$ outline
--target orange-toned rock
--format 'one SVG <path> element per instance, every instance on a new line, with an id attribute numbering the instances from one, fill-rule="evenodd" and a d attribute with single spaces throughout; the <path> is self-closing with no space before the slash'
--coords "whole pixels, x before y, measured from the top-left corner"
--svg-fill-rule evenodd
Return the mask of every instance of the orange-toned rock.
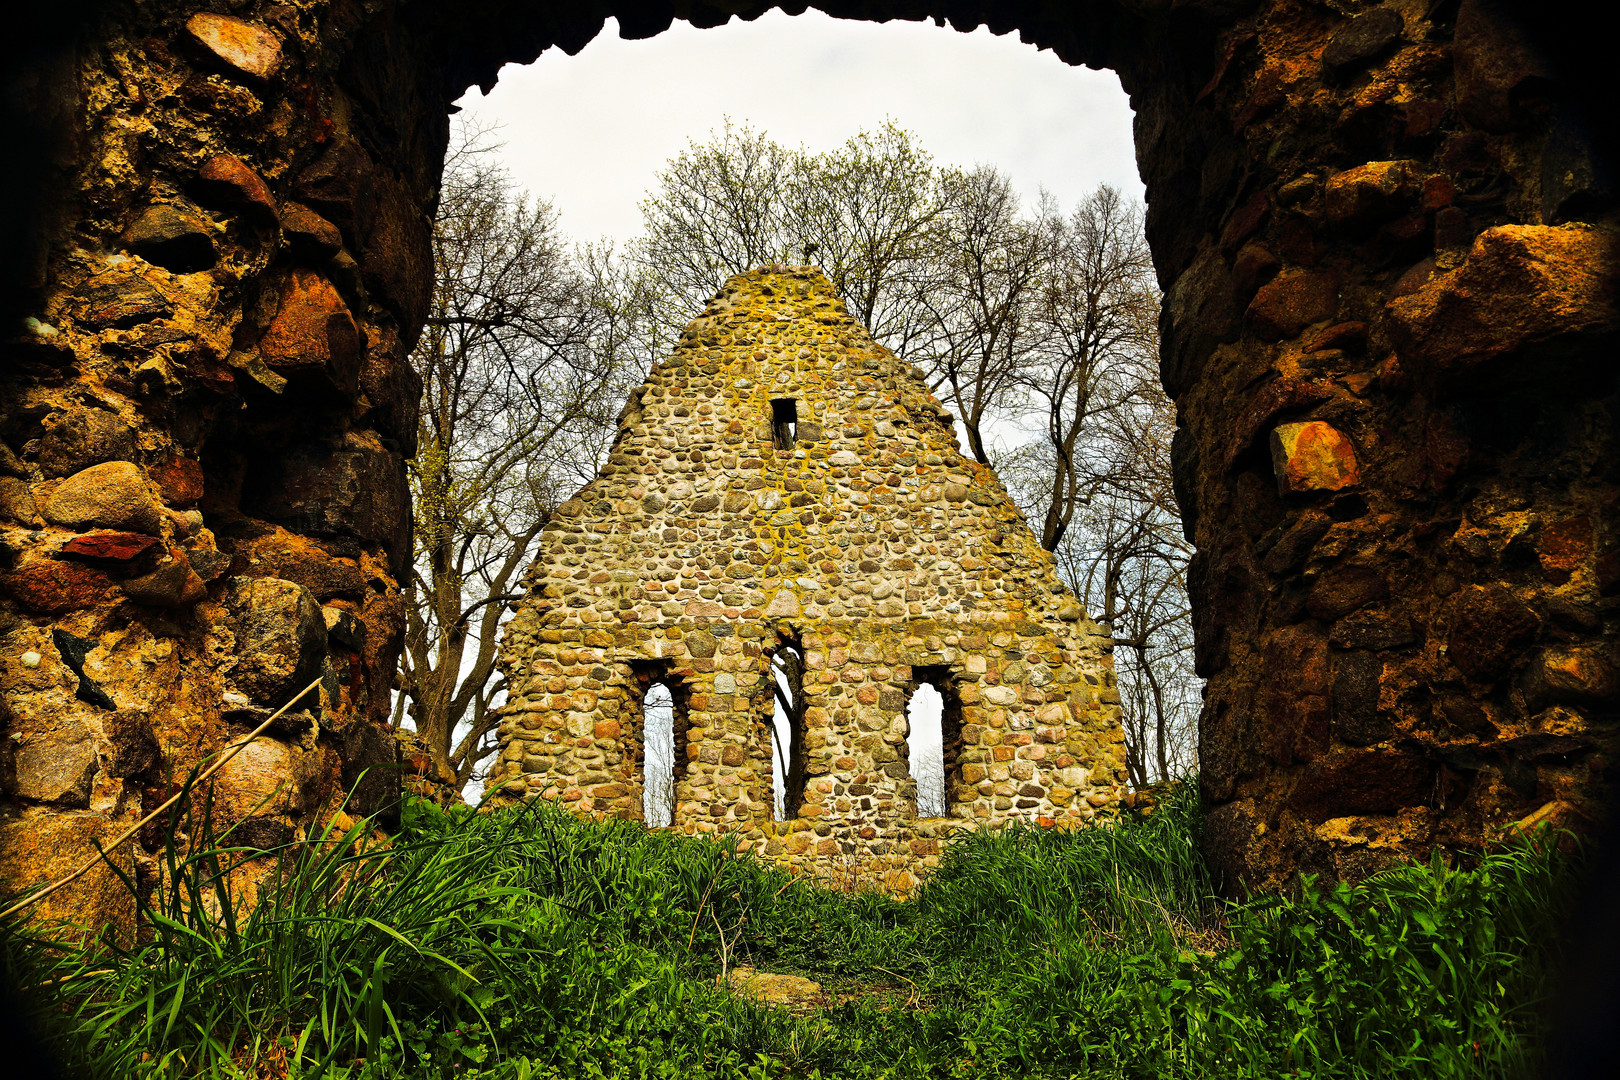
<path id="1" fill-rule="evenodd" d="M 78 869 L 97 855 L 98 845 L 106 845 L 134 819 L 118 820 L 88 810 L 63 813 L 25 815 L 0 823 L 0 877 L 14 895 L 27 894 Z M 119 873 L 132 874 L 133 844 L 129 841 L 107 851 L 107 859 L 98 859 L 92 868 L 69 887 L 59 890 L 31 911 L 42 919 L 58 919 L 97 931 L 109 921 L 128 934 L 134 929 L 135 897 L 119 878 Z"/>
<path id="2" fill-rule="evenodd" d="M 1620 264 L 1616 234 L 1582 225 L 1558 226 L 1506 225 L 1485 230 L 1476 239 L 1463 265 L 1387 305 L 1396 341 L 1404 360 L 1424 362 L 1442 371 L 1457 370 L 1532 345 L 1614 331 L 1619 326 L 1612 290 Z"/>
<path id="3" fill-rule="evenodd" d="M 211 13 L 198 13 L 187 21 L 186 28 L 192 39 L 223 63 L 243 74 L 266 81 L 275 75 L 282 62 L 280 39 L 271 32 L 240 19 Z"/>
<path id="4" fill-rule="evenodd" d="M 1328 621 L 1334 621 L 1387 596 L 1390 590 L 1384 576 L 1372 567 L 1352 565 L 1335 568 L 1320 575 L 1313 584 L 1307 597 L 1307 612 L 1314 617 Z"/>
<path id="5" fill-rule="evenodd" d="M 12 793 L 35 802 L 54 802 L 65 806 L 88 807 L 93 779 L 99 765 L 95 733 L 81 721 L 67 720 L 48 730 L 35 730 L 14 741 L 11 767 L 13 772 Z"/>
<path id="6" fill-rule="evenodd" d="M 734 994 L 762 1005 L 811 1008 L 823 1003 L 824 997 L 821 985 L 811 980 L 797 976 L 771 973 L 759 973 L 749 966 L 733 968 L 726 977 L 726 985 Z"/>
<path id="7" fill-rule="evenodd" d="M 1353 444 L 1348 437 L 1324 421 L 1281 424 L 1273 430 L 1270 442 L 1273 462 L 1280 494 L 1338 490 L 1360 483 L 1361 475 Z"/>
<path id="8" fill-rule="evenodd" d="M 199 171 L 199 187 L 203 195 L 212 197 L 226 204 L 246 209 L 263 219 L 274 220 L 276 216 L 275 202 L 266 184 L 251 167 L 234 155 L 222 154 L 210 158 Z"/>
<path id="9" fill-rule="evenodd" d="M 212 781 L 212 805 L 216 815 L 216 825 L 221 826 L 247 818 L 292 812 L 307 803 L 308 759 L 314 756 L 287 742 L 262 735 L 246 745 L 223 766 Z"/>
<path id="10" fill-rule="evenodd" d="M 36 524 L 38 515 L 38 509 L 28 482 L 14 477 L 0 476 L 0 518 L 7 519 L 26 525 Z"/>
<path id="11" fill-rule="evenodd" d="M 342 247 L 342 237 L 337 227 L 323 217 L 299 203 L 289 203 L 283 210 L 280 220 L 283 233 L 295 252 L 312 258 L 325 259 L 335 255 Z"/>
<path id="12" fill-rule="evenodd" d="M 33 614 L 58 615 L 94 607 L 114 584 L 113 579 L 103 572 L 81 563 L 47 558 L 35 558 L 24 561 L 16 568 L 0 576 L 0 586 L 21 606 Z"/>
<path id="13" fill-rule="evenodd" d="M 1593 529 L 1590 517 L 1579 516 L 1552 523 L 1543 529 L 1536 543 L 1539 560 L 1548 579 L 1561 583 L 1568 580 L 1570 573 L 1580 566 L 1590 554 L 1593 546 Z"/>
<path id="14" fill-rule="evenodd" d="M 1351 228 L 1366 227 L 1398 214 L 1405 209 L 1416 189 L 1409 164 L 1404 161 L 1383 161 L 1369 163 L 1334 175 L 1326 182 L 1324 194 L 1326 214 L 1334 224 Z"/>
<path id="15" fill-rule="evenodd" d="M 134 561 L 159 543 L 158 539 L 152 536 L 122 532 L 107 532 L 76 537 L 62 547 L 61 554 L 96 562 L 126 564 Z"/>
<path id="16" fill-rule="evenodd" d="M 148 574 L 123 582 L 122 587 L 126 595 L 137 602 L 151 606 L 174 608 L 190 606 L 206 597 L 206 586 L 191 566 L 185 552 L 179 549 L 171 549 L 168 559 Z"/>
<path id="17" fill-rule="evenodd" d="M 1538 708 L 1556 702 L 1598 705 L 1614 701 L 1620 694 L 1620 670 L 1616 666 L 1612 650 L 1603 647 L 1582 646 L 1571 648 L 1548 649 L 1541 654 L 1526 673 L 1525 685 L 1527 698 Z"/>
<path id="18" fill-rule="evenodd" d="M 204 477 L 200 462 L 175 452 L 171 455 L 149 469 L 150 476 L 157 484 L 164 501 L 174 507 L 186 507 L 198 501 L 204 493 Z"/>
<path id="19" fill-rule="evenodd" d="M 1331 319 L 1337 311 L 1338 289 L 1334 278 L 1329 272 L 1295 272 L 1282 274 L 1259 289 L 1249 307 L 1246 316 L 1255 335 L 1264 340 L 1275 341 L 1295 337 L 1311 324 Z"/>
<path id="20" fill-rule="evenodd" d="M 302 269 L 293 271 L 283 283 L 278 311 L 258 344 L 262 358 L 280 374 L 321 372 L 333 386 L 351 393 L 356 386 L 361 354 L 360 333 L 343 299 L 334 286 L 318 273 Z"/>
<path id="21" fill-rule="evenodd" d="M 321 601 L 340 596 L 359 596 L 365 591 L 365 576 L 355 560 L 335 557 L 318 542 L 280 528 L 274 528 L 258 536 L 223 536 L 219 541 L 224 552 L 241 560 L 246 566 L 242 572 L 250 575 L 284 579 L 306 587 Z"/>

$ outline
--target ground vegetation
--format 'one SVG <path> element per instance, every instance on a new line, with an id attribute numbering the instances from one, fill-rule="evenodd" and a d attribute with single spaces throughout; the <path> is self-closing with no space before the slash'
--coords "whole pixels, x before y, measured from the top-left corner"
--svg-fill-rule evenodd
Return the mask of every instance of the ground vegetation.
<path id="1" fill-rule="evenodd" d="M 1219 899 L 1198 852 L 1201 811 L 1189 785 L 1162 791 L 1154 812 L 1072 832 L 1013 828 L 951 840 L 943 865 L 909 901 L 828 889 L 765 867 L 727 841 L 648 831 L 635 822 L 590 822 L 541 802 L 485 814 L 414 802 L 390 845 L 371 844 L 366 820 L 281 852 L 279 872 L 250 899 L 229 890 L 234 868 L 257 855 L 177 810 L 162 886 L 145 898 L 140 940 L 62 941 L 57 927 L 9 925 L 0 937 L 8 976 L 72 1074 L 113 1077 L 741 1077 L 1480 1077 L 1513 1075 L 1540 1062 L 1545 1028 L 1543 988 L 1575 864 L 1546 839 L 1460 863 L 1442 854 L 1347 885 L 1301 880 L 1292 892 L 1235 904 Z M 815 981 L 816 993 L 766 1006 L 730 989 L 739 966 Z"/>

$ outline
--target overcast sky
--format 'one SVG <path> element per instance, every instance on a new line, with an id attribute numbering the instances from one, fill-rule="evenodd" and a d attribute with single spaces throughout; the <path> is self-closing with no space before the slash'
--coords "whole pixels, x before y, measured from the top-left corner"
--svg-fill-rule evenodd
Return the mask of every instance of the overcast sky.
<path id="1" fill-rule="evenodd" d="M 472 90 L 460 103 L 470 116 L 501 124 L 507 163 L 521 186 L 553 200 L 565 231 L 576 239 L 627 238 L 641 230 L 638 203 L 665 162 L 693 139 L 703 141 L 728 118 L 750 123 L 785 144 L 827 150 L 862 128 L 874 129 L 888 117 L 914 132 L 941 165 L 993 164 L 1009 174 L 1028 200 L 1043 186 L 1069 208 L 1102 181 L 1142 198 L 1131 142 L 1130 107 L 1114 73 L 1071 67 L 1010 35 L 963 34 L 928 23 L 841 21 L 814 11 L 793 18 L 774 11 L 755 21 L 700 31 L 678 21 L 662 35 L 643 41 L 621 41 L 614 21 L 576 57 L 551 49 L 528 67 L 507 66 L 488 98 Z"/>

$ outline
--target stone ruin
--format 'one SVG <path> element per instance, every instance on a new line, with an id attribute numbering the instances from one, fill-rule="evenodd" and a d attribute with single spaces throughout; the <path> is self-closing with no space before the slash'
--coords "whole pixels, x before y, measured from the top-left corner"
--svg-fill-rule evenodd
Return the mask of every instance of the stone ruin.
<path id="1" fill-rule="evenodd" d="M 1019 820 L 1047 825 L 1083 822 L 1124 793 L 1125 766 L 1109 634 L 1088 619 L 991 470 L 959 454 L 950 415 L 929 393 L 922 374 L 870 339 L 817 268 L 776 266 L 732 278 L 627 403 L 612 450 L 597 478 L 561 506 L 543 533 L 520 611 L 507 628 L 502 653 L 509 691 L 491 783 L 506 798 L 539 795 L 590 814 L 643 819 L 646 772 L 643 702 L 653 684 L 666 685 L 674 701 L 673 827 L 686 832 L 736 831 L 764 857 L 820 877 L 909 891 L 917 869 L 937 862 L 939 838 L 950 828 Z M 909 768 L 908 702 L 921 684 L 934 685 L 943 699 L 944 817 L 920 818 Z M 773 820 L 773 653 L 785 664 L 790 734 L 782 750 L 785 820 Z"/>
<path id="2" fill-rule="evenodd" d="M 1114 69 L 1131 98 L 1150 245 L 1163 289 L 1161 373 L 1179 412 L 1172 458 L 1185 526 L 1198 551 L 1189 572 L 1198 672 L 1208 680 L 1199 731 L 1207 858 L 1231 887 L 1276 888 L 1300 868 L 1348 878 L 1438 846 L 1480 847 L 1516 821 L 1590 822 L 1609 794 L 1620 718 L 1620 477 L 1616 470 L 1616 84 L 1604 35 L 1513 0 L 815 0 L 830 15 L 1012 30 L 1070 63 Z M 4 330 L 0 378 L 0 874 L 20 889 L 69 869 L 161 798 L 169 778 L 242 734 L 285 691 L 321 674 L 321 700 L 228 783 L 250 809 L 254 791 L 287 793 L 254 820 L 265 838 L 297 832 L 363 774 L 357 808 L 387 813 L 397 790 L 387 704 L 403 626 L 402 578 L 412 550 L 404 461 L 415 451 L 417 387 L 407 361 L 431 296 L 430 228 L 453 100 L 549 47 L 577 52 L 613 17 L 628 38 L 807 6 L 738 0 L 296 0 L 179 0 L 166 4 L 27 5 L 2 41 Z M 48 911 L 96 921 L 128 915 L 127 899 L 105 868 L 55 897 Z M 110 853 L 127 870 L 151 865 L 146 837 Z"/>

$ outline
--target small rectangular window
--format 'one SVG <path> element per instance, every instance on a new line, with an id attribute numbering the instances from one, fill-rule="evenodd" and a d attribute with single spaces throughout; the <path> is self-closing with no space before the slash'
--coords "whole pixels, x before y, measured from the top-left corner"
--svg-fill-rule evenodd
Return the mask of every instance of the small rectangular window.
<path id="1" fill-rule="evenodd" d="M 772 399 L 771 404 L 772 412 L 773 440 L 775 447 L 780 450 L 792 450 L 796 436 L 797 412 L 795 399 Z"/>

